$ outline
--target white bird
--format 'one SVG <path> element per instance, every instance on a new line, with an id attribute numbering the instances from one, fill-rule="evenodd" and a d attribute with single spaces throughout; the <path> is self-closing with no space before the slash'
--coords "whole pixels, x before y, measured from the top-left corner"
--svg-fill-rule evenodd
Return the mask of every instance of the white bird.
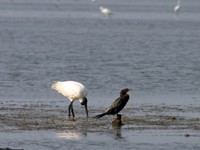
<path id="1" fill-rule="evenodd" d="M 177 0 L 177 3 L 174 8 L 174 12 L 177 13 L 179 12 L 181 7 L 180 0 Z"/>
<path id="2" fill-rule="evenodd" d="M 80 104 L 85 106 L 86 116 L 88 117 L 87 100 L 86 95 L 87 97 L 88 91 L 88 89 L 82 84 L 78 82 L 74 81 L 62 81 L 64 82 L 59 81 L 52 84 L 51 88 L 55 90 L 59 93 L 60 93 L 64 96 L 68 98 L 68 100 L 70 100 L 71 101 L 68 107 L 68 111 L 69 119 L 71 116 L 71 112 L 74 119 L 74 116 L 75 118 L 73 107 L 73 103 L 75 100 L 79 100 Z"/>
<path id="3" fill-rule="evenodd" d="M 113 14 L 112 13 L 111 10 L 102 6 L 100 7 L 99 8 L 102 14 L 109 16 Z"/>

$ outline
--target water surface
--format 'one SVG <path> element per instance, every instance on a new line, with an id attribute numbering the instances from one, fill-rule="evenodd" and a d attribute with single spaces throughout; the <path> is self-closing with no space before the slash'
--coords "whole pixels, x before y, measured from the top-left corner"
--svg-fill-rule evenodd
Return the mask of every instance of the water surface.
<path id="1" fill-rule="evenodd" d="M 177 1 L 171 0 L 166 1 L 162 0 L 103 0 L 93 3 L 88 0 L 71 0 L 67 1 L 61 0 L 57 1 L 51 0 L 0 0 L 0 75 L 1 129 L 5 129 L 0 135 L 0 147 L 8 147 L 30 149 L 113 149 L 156 149 L 199 149 L 199 134 L 196 130 L 199 126 L 198 118 L 199 114 L 200 88 L 200 27 L 200 0 L 181 1 L 182 8 L 178 16 L 173 13 L 173 7 Z M 14 124 L 14 133 L 8 132 L 7 127 L 13 127 L 13 120 L 20 118 L 19 123 L 26 121 L 35 121 L 36 117 L 32 117 L 36 112 L 36 103 L 40 106 L 38 112 L 45 112 L 44 107 L 48 110 L 57 108 L 62 109 L 57 112 L 50 111 L 56 119 L 65 115 L 68 103 L 63 96 L 50 89 L 51 84 L 58 80 L 75 80 L 83 83 L 89 88 L 89 105 L 92 115 L 104 110 L 118 96 L 121 89 L 127 87 L 134 89 L 130 94 L 131 98 L 127 107 L 121 114 L 130 119 L 142 119 L 149 121 L 148 114 L 154 119 L 159 116 L 167 122 L 167 117 L 175 116 L 187 122 L 183 129 L 179 125 L 177 130 L 171 125 L 169 129 L 147 128 L 143 130 L 138 130 L 141 124 L 135 120 L 131 127 L 131 132 L 126 130 L 129 126 L 122 127 L 121 137 L 116 136 L 115 132 L 111 127 L 100 132 L 84 132 L 77 130 L 58 131 L 56 127 L 49 131 L 35 131 L 20 130 Z M 108 7 L 114 12 L 110 18 L 99 13 L 99 5 Z M 82 108 L 76 103 L 76 109 L 79 113 L 78 117 L 83 117 Z M 195 125 L 188 124 L 191 120 L 195 121 Z M 188 133 L 192 136 L 188 138 L 183 135 Z M 4 124 L 9 117 L 13 118 Z M 48 105 L 42 105 L 45 100 Z M 32 109 L 26 108 L 33 105 Z M 31 122 L 36 126 L 37 122 Z"/>

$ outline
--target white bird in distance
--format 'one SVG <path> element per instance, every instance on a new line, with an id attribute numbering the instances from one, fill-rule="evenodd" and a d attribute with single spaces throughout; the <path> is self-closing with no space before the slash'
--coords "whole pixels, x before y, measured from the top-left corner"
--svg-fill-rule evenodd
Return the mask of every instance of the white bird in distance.
<path id="1" fill-rule="evenodd" d="M 174 11 L 177 15 L 180 10 L 181 8 L 180 0 L 177 0 L 177 3 L 174 8 Z"/>
<path id="2" fill-rule="evenodd" d="M 100 7 L 99 8 L 102 14 L 103 14 L 107 16 L 113 15 L 112 14 L 111 10 L 105 7 L 102 6 Z"/>

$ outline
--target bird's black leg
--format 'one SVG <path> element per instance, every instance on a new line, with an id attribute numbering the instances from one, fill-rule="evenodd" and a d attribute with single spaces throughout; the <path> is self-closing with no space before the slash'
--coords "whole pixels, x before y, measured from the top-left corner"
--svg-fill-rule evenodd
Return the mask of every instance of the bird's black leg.
<path id="1" fill-rule="evenodd" d="M 70 118 L 71 117 L 71 113 L 72 101 L 69 105 L 68 110 L 68 117 Z"/>
<path id="2" fill-rule="evenodd" d="M 73 100 L 71 103 L 71 110 L 73 118 L 75 117 L 73 106 Z"/>

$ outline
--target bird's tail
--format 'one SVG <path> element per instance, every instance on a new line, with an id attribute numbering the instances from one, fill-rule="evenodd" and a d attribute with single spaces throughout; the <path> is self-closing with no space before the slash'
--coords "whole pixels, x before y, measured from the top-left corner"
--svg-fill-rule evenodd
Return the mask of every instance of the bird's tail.
<path id="1" fill-rule="evenodd" d="M 63 82 L 56 82 L 52 84 L 51 88 L 57 91 L 59 92 L 57 93 L 60 93 L 64 95 L 65 97 L 64 92 L 65 91 L 64 88 L 65 88 L 63 84 L 61 83 Z"/>
<path id="2" fill-rule="evenodd" d="M 51 88 L 55 90 L 57 90 L 58 86 L 58 82 L 56 82 L 52 84 Z"/>
<path id="3" fill-rule="evenodd" d="M 107 115 L 107 113 L 103 113 L 95 116 L 93 117 L 98 119 L 106 115 Z"/>

